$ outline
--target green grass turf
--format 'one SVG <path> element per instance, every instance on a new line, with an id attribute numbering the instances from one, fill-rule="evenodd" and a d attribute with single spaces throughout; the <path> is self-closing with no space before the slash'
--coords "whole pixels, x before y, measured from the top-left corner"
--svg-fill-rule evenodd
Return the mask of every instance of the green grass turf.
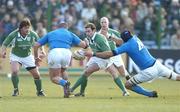
<path id="1" fill-rule="evenodd" d="M 121 91 L 117 87 L 112 80 L 111 76 L 103 76 L 100 75 L 96 76 L 91 76 L 89 80 L 87 89 L 86 93 L 86 97 L 79 97 L 63 98 L 63 92 L 61 87 L 50 82 L 49 77 L 45 76 L 42 78 L 43 83 L 43 87 L 47 95 L 46 97 L 37 97 L 35 93 L 36 93 L 34 83 L 31 76 L 20 76 L 20 96 L 16 97 L 11 96 L 12 91 L 12 87 L 11 80 L 4 76 L 0 76 L 0 96 L 3 96 L 0 99 L 0 112 L 180 112 L 180 82 L 167 80 L 167 79 L 162 80 L 160 79 L 154 81 L 151 83 L 140 84 L 143 86 L 150 89 L 157 90 L 159 94 L 159 98 L 150 98 L 139 95 L 130 91 L 130 97 L 123 97 Z M 70 80 L 72 84 L 77 80 L 78 76 L 70 76 Z M 79 88 L 75 91 L 78 92 Z"/>

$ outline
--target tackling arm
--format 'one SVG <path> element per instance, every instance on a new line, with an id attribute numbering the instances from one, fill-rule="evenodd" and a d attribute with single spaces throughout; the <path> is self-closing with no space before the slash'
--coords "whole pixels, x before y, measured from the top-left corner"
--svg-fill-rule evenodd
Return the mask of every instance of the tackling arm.
<path id="1" fill-rule="evenodd" d="M 116 43 L 117 47 L 118 46 L 122 44 L 123 44 L 123 40 L 119 38 L 111 36 L 108 38 L 112 40 Z"/>
<path id="2" fill-rule="evenodd" d="M 101 52 L 93 53 L 93 57 L 94 56 L 105 59 L 109 58 L 115 55 L 114 54 L 112 51 L 103 51 L 105 52 Z"/>

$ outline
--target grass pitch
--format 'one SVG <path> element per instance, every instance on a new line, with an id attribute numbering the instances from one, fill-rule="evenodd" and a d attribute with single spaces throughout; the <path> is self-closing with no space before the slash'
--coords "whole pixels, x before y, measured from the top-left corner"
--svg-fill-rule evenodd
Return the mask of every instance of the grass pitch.
<path id="1" fill-rule="evenodd" d="M 130 97 L 122 97 L 122 93 L 119 89 L 114 83 L 111 77 L 98 75 L 99 76 L 93 76 L 89 78 L 88 85 L 86 91 L 86 97 L 79 97 L 63 98 L 63 93 L 62 88 L 50 82 L 49 77 L 45 75 L 42 79 L 43 83 L 43 87 L 47 96 L 45 97 L 37 97 L 36 95 L 35 86 L 31 76 L 20 76 L 20 96 L 16 97 L 11 96 L 12 91 L 12 87 L 11 80 L 5 76 L 0 76 L 0 96 L 3 98 L 0 98 L 0 112 L 180 112 L 180 82 L 167 80 L 167 79 L 162 80 L 160 79 L 156 80 L 151 83 L 142 84 L 143 87 L 158 91 L 159 97 L 157 98 L 150 98 L 134 93 L 130 91 Z M 72 84 L 77 80 L 78 76 L 70 76 L 70 80 Z M 79 88 L 75 91 L 78 92 Z"/>

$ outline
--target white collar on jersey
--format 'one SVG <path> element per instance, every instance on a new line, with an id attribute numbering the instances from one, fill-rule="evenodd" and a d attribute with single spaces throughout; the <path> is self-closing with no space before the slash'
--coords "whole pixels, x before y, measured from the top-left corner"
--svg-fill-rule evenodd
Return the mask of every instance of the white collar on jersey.
<path id="1" fill-rule="evenodd" d="M 91 39 L 92 40 L 94 41 L 95 37 L 97 33 L 96 31 Z"/>
<path id="2" fill-rule="evenodd" d="M 23 40 L 27 40 L 26 39 L 28 35 L 27 34 L 24 38 L 20 33 L 19 31 L 18 33 L 18 37 L 22 38 Z M 29 34 L 29 33 L 28 32 L 28 34 Z"/>

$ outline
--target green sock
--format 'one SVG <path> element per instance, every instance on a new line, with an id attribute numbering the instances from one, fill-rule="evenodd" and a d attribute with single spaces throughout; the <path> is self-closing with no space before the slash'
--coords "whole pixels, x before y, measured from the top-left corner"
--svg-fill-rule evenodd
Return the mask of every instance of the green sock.
<path id="1" fill-rule="evenodd" d="M 19 79 L 18 75 L 12 75 L 11 79 L 13 84 L 13 87 L 17 89 L 18 89 Z"/>
<path id="2" fill-rule="evenodd" d="M 38 92 L 42 90 L 42 88 L 41 79 L 34 79 L 35 85 L 36 85 L 36 89 Z"/>
<path id="3" fill-rule="evenodd" d="M 86 79 L 87 81 L 87 77 L 83 75 L 80 76 L 80 77 L 76 82 L 71 89 L 73 91 L 80 85 L 85 82 Z"/>
<path id="4" fill-rule="evenodd" d="M 115 82 L 118 87 L 124 92 L 126 91 L 125 87 L 123 83 L 119 77 L 115 78 L 117 79 L 114 79 Z"/>
<path id="5" fill-rule="evenodd" d="M 87 87 L 87 81 L 89 80 L 85 79 L 87 80 L 83 80 L 85 81 L 81 84 L 80 93 L 84 93 L 85 91 L 86 85 Z"/>

